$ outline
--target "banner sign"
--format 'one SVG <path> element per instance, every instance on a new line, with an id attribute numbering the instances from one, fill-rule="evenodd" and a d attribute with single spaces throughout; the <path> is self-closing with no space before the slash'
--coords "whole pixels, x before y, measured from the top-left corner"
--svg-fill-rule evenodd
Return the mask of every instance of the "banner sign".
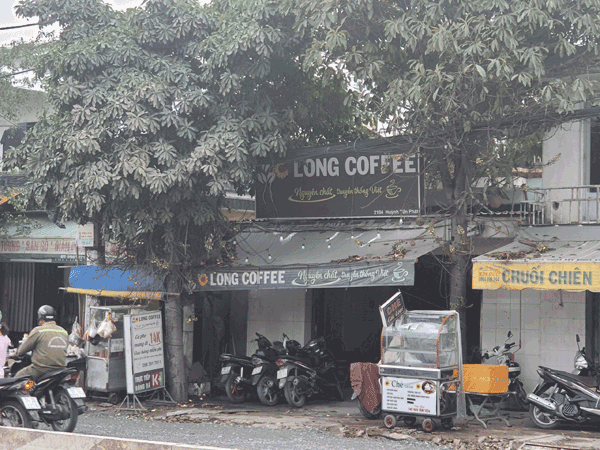
<path id="1" fill-rule="evenodd" d="M 416 156 L 352 152 L 348 154 L 310 158 L 272 165 L 261 166 L 257 175 L 256 204 L 256 218 L 324 218 L 347 217 L 388 217 L 412 215 L 419 215 L 421 208 L 422 179 L 421 174 L 421 159 Z"/>
<path id="2" fill-rule="evenodd" d="M 397 318 L 401 316 L 406 310 L 403 299 L 402 293 L 400 291 L 395 294 L 383 304 L 379 307 L 383 325 L 387 327 L 391 326 Z"/>
<path id="3" fill-rule="evenodd" d="M 128 315 L 124 315 L 125 346 L 126 368 L 126 385 L 128 394 L 133 394 L 165 387 L 162 315 L 160 311 L 152 311 L 143 313 Z"/>
<path id="4" fill-rule="evenodd" d="M 203 273 L 198 276 L 198 284 L 196 290 L 203 291 L 232 290 L 310 288 L 333 287 L 387 286 L 414 286 L 414 261 L 386 261 L 367 264 L 313 266 L 293 268 L 272 268 L 224 269 Z"/>
<path id="5" fill-rule="evenodd" d="M 85 249 L 82 245 L 78 245 L 77 239 L 61 238 L 47 238 L 26 237 L 20 238 L 0 239 L 0 261 L 29 260 L 38 260 L 46 262 L 59 263 L 85 263 Z M 107 259 L 117 254 L 118 250 L 118 246 L 108 243 L 104 245 Z"/>
<path id="6" fill-rule="evenodd" d="M 600 291 L 600 264 L 590 262 L 571 262 L 553 263 L 500 261 L 496 262 L 483 262 L 473 261 L 473 276 L 472 285 L 473 289 L 507 289 L 518 290 L 527 289 L 550 290 L 581 291 Z"/>

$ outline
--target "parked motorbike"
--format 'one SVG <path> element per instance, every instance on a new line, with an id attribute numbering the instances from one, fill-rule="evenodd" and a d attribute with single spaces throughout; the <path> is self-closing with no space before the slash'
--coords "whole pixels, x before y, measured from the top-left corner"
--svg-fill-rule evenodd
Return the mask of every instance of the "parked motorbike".
<path id="1" fill-rule="evenodd" d="M 221 370 L 220 382 L 224 384 L 227 397 L 233 403 L 241 403 L 251 396 L 254 389 L 252 382 L 252 373 L 255 369 L 255 365 L 252 361 L 252 358 L 244 355 L 222 354 L 218 359 L 224 364 Z M 271 345 L 270 341 L 263 336 L 257 333 L 258 337 L 256 340 L 258 344 L 258 349 L 263 350 Z"/>
<path id="2" fill-rule="evenodd" d="M 74 430 L 78 420 L 78 416 L 86 411 L 87 407 L 84 402 L 86 395 L 82 388 L 75 386 L 79 375 L 79 367 L 83 358 L 73 358 L 67 357 L 67 368 L 50 371 L 44 374 L 38 379 L 30 393 L 42 407 L 38 411 L 39 421 L 50 425 L 54 431 L 70 432 Z M 23 358 L 14 360 L 10 370 L 12 377 L 22 368 L 28 366 L 31 362 L 31 356 L 26 354 Z"/>
<path id="3" fill-rule="evenodd" d="M 540 366 L 537 371 L 542 379 L 533 392 L 527 395 L 527 400 L 531 403 L 530 410 L 531 417 L 535 425 L 544 429 L 555 429 L 562 423 L 581 423 L 590 422 L 600 416 L 599 370 L 587 356 L 585 352 L 585 347 L 581 350 L 579 335 L 575 335 L 578 347 L 574 360 L 575 370 L 571 373 Z"/>
<path id="4" fill-rule="evenodd" d="M 487 360 L 492 358 L 496 358 L 497 364 L 508 366 L 509 376 L 509 389 L 516 404 L 519 409 L 525 411 L 529 410 L 529 404 L 527 400 L 527 394 L 520 379 L 518 378 L 521 372 L 521 367 L 515 360 L 515 354 L 520 348 L 514 351 L 511 350 L 518 345 L 514 342 L 507 342 L 514 336 L 510 330 L 507 335 L 507 338 L 503 346 L 495 346 L 490 352 L 486 351 L 482 352 L 482 359 Z"/>
<path id="5" fill-rule="evenodd" d="M 252 372 L 252 385 L 256 387 L 258 397 L 261 402 L 268 406 L 273 406 L 278 403 L 281 391 L 278 385 L 276 376 L 278 367 L 276 363 L 277 359 L 286 353 L 285 343 L 288 339 L 287 334 L 283 334 L 284 342 L 277 341 L 273 344 L 263 335 L 257 333 L 259 344 L 259 348 L 251 357 L 252 362 L 255 366 Z"/>
<path id="6" fill-rule="evenodd" d="M 338 400 L 343 401 L 343 393 L 341 385 L 336 373 L 336 363 L 333 355 L 325 346 L 325 339 L 321 337 L 309 342 L 303 347 L 292 352 L 294 354 L 283 355 L 277 360 L 277 364 L 280 368 L 277 373 L 279 387 L 283 389 L 286 400 L 290 406 L 299 408 L 304 406 L 307 398 L 319 393 L 325 394 L 332 393 L 336 396 Z"/>

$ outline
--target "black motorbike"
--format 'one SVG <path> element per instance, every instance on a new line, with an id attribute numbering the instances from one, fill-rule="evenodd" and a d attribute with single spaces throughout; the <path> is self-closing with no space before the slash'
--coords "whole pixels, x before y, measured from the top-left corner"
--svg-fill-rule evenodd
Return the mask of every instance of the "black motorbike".
<path id="1" fill-rule="evenodd" d="M 303 347 L 287 355 L 282 356 L 276 361 L 280 368 L 277 373 L 279 387 L 283 389 L 286 400 L 290 406 L 299 408 L 304 406 L 307 398 L 317 394 L 333 394 L 339 401 L 343 401 L 343 393 L 340 381 L 337 374 L 336 362 L 332 353 L 325 347 L 325 338 L 321 337 L 312 340 Z"/>
<path id="2" fill-rule="evenodd" d="M 75 385 L 79 376 L 79 368 L 84 358 L 67 357 L 67 368 L 50 371 L 39 377 L 31 391 L 31 395 L 37 399 L 41 407 L 38 411 L 39 421 L 50 425 L 54 431 L 70 432 L 74 430 L 78 420 L 78 416 L 86 411 L 87 407 L 84 402 L 86 395 L 82 388 Z M 14 361 L 11 367 L 11 376 L 17 373 L 21 368 L 25 367 L 31 363 L 30 355 L 26 355 L 22 358 Z"/>
<path id="3" fill-rule="evenodd" d="M 32 428 L 34 418 L 41 409 L 41 406 L 37 398 L 31 395 L 35 382 L 29 377 L 17 377 L 15 378 L 4 378 L 0 379 L 0 426 L 19 427 Z"/>
<path id="4" fill-rule="evenodd" d="M 224 385 L 227 397 L 233 403 L 242 403 L 252 395 L 254 388 L 252 381 L 252 373 L 255 369 L 255 365 L 252 361 L 252 357 L 230 354 L 221 354 L 219 359 L 223 364 L 220 377 L 220 382 Z M 258 334 L 257 340 L 259 350 L 264 349 L 271 346 L 270 340 Z"/>
<path id="5" fill-rule="evenodd" d="M 252 385 L 256 387 L 257 394 L 261 403 L 270 406 L 276 405 L 279 401 L 281 390 L 278 385 L 276 376 L 278 368 L 276 362 L 278 358 L 286 353 L 285 343 L 288 339 L 287 335 L 283 334 L 284 342 L 276 341 L 272 344 L 266 337 L 256 332 L 259 343 L 259 347 L 256 352 L 252 355 L 251 360 L 255 367 L 252 372 Z"/>
<path id="6" fill-rule="evenodd" d="M 598 379 L 599 375 L 598 367 L 593 364 L 585 354 L 585 346 L 582 350 L 579 345 L 580 341 L 579 335 L 576 335 L 578 349 L 574 361 L 575 371 L 571 373 L 540 366 L 537 371 L 542 379 L 533 392 L 527 395 L 527 400 L 531 403 L 530 412 L 532 420 L 536 426 L 545 429 L 555 429 L 563 423 L 584 423 L 597 420 L 600 415 L 600 396 Z"/>
<path id="7" fill-rule="evenodd" d="M 525 411 L 529 411 L 529 404 L 527 400 L 527 394 L 524 388 L 523 384 L 519 378 L 521 371 L 520 365 L 514 360 L 514 356 L 517 350 L 511 350 L 518 345 L 514 342 L 507 342 L 514 336 L 510 330 L 507 335 L 507 339 L 503 346 L 495 346 L 491 352 L 485 350 L 482 354 L 482 359 L 487 360 L 492 358 L 496 358 L 497 364 L 508 366 L 509 376 L 509 384 L 508 388 L 516 405 L 519 410 Z"/>

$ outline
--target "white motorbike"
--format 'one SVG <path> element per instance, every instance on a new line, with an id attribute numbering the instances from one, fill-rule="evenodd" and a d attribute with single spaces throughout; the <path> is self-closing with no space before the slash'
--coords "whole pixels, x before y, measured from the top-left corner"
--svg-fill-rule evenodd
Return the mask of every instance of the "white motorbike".
<path id="1" fill-rule="evenodd" d="M 497 364 L 508 366 L 509 374 L 509 392 L 511 392 L 515 403 L 519 410 L 525 411 L 529 411 L 529 404 L 527 400 L 527 394 L 519 377 L 521 370 L 520 365 L 515 360 L 515 354 L 520 348 L 514 351 L 512 349 L 518 345 L 514 342 L 507 342 L 514 336 L 510 330 L 503 346 L 496 346 L 490 351 L 482 351 L 482 359 L 487 360 L 492 358 L 496 358 Z"/>

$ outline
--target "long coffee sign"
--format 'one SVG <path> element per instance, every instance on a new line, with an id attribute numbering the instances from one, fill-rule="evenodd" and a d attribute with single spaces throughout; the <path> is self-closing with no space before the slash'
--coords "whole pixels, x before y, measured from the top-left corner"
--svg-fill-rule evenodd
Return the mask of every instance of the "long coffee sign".
<path id="1" fill-rule="evenodd" d="M 363 153 L 354 152 L 349 154 L 308 158 L 298 161 L 262 166 L 257 174 L 256 207 L 257 218 L 280 218 L 387 217 L 419 214 L 421 197 L 420 159 L 416 156 Z"/>
<path id="2" fill-rule="evenodd" d="M 496 263 L 475 261 L 473 265 L 473 289 L 496 289 L 500 288 L 518 290 L 527 289 L 550 290 L 582 291 L 586 290 L 595 291 L 600 290 L 600 266 L 596 263 L 570 263 L 526 263 L 500 262 Z"/>
<path id="3" fill-rule="evenodd" d="M 322 267 L 274 269 L 273 270 L 261 269 L 236 271 L 227 269 L 218 271 L 199 274 L 197 290 L 207 291 L 216 290 L 243 290 L 263 288 L 276 289 L 363 286 L 381 286 L 414 285 L 414 262 L 393 261 L 391 262 L 377 262 L 361 265 L 331 265 L 326 268 Z"/>

